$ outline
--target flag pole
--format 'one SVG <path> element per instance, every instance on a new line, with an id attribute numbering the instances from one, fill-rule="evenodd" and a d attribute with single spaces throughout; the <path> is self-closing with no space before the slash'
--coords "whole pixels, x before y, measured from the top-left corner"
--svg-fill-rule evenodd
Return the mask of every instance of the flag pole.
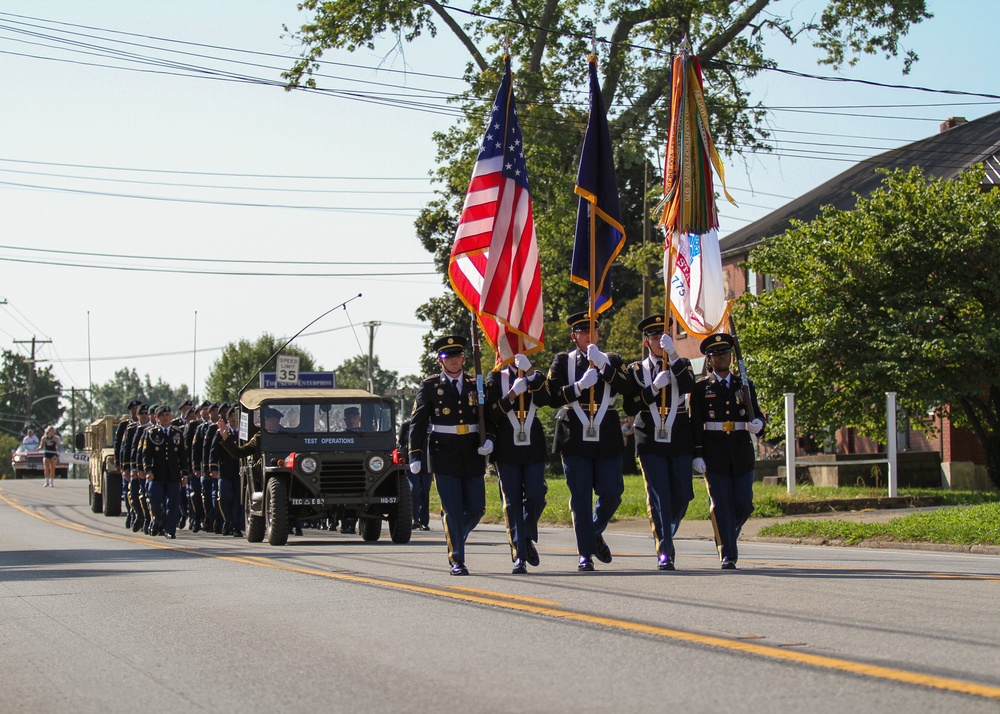
<path id="1" fill-rule="evenodd" d="M 526 418 L 524 392 L 518 394 L 518 403 L 516 415 L 519 425 L 519 432 L 516 437 L 517 442 L 523 442 L 526 440 L 524 428 Z M 518 347 L 517 354 L 523 353 L 523 336 L 519 331 L 518 336 Z M 520 367 L 516 369 L 518 378 L 523 377 L 525 373 Z"/>
<path id="2" fill-rule="evenodd" d="M 485 424 L 485 411 L 484 409 L 485 399 L 482 370 L 479 334 L 476 317 L 475 313 L 470 310 L 471 332 L 471 338 L 473 354 L 474 371 L 476 380 L 478 424 L 480 446 L 484 445 L 486 439 Z"/>
<path id="3" fill-rule="evenodd" d="M 593 337 L 596 324 L 596 296 L 594 290 L 594 284 L 596 269 L 596 217 L 593 203 L 588 203 L 589 225 L 589 276 L 588 295 L 589 307 L 588 312 L 590 336 Z M 590 421 L 588 435 L 594 435 L 594 421 L 596 409 L 593 385 L 589 389 L 589 417 Z M 594 368 L 594 363 L 590 362 L 590 367 Z"/>

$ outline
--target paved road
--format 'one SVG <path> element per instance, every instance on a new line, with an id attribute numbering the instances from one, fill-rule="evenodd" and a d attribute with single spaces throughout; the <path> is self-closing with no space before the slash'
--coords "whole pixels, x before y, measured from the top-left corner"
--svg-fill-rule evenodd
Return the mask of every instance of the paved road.
<path id="1" fill-rule="evenodd" d="M 593 574 L 576 574 L 571 532 L 564 528 L 543 529 L 540 567 L 527 576 L 512 576 L 502 528 L 484 527 L 472 536 L 468 563 L 474 575 L 457 579 L 447 574 L 441 530 L 418 534 L 407 546 L 311 531 L 281 549 L 213 535 L 182 533 L 175 542 L 133 535 L 121 520 L 89 513 L 85 481 L 60 481 L 55 489 L 43 489 L 40 481 L 0 482 L 0 711 L 5 712 L 350 712 L 543 712 L 668 711 L 676 706 L 692 712 L 1000 711 L 1000 558 L 990 555 L 830 548 L 752 542 L 743 544 L 739 571 L 720 572 L 711 541 L 686 535 L 678 544 L 679 572 L 657 573 L 648 534 L 620 527 L 607 536 L 616 558 Z"/>

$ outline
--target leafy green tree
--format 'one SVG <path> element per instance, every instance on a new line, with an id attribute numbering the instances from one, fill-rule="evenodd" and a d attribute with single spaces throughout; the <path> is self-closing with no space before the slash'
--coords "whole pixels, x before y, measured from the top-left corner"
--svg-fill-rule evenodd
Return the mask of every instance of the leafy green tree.
<path id="1" fill-rule="evenodd" d="M 4 432 L 0 432 L 0 478 L 7 479 L 13 478 L 14 474 L 10 456 L 21 442 L 21 438 Z"/>
<path id="2" fill-rule="evenodd" d="M 38 435 L 42 427 L 51 424 L 57 424 L 64 410 L 60 404 L 62 386 L 54 374 L 51 366 L 40 369 L 36 367 L 33 382 L 31 400 L 34 404 L 29 404 L 28 385 L 30 368 L 29 359 L 10 351 L 4 349 L 0 355 L 0 432 L 22 436 L 29 425 Z"/>
<path id="3" fill-rule="evenodd" d="M 746 82 L 776 62 L 768 56 L 771 44 L 809 39 L 819 52 L 819 61 L 834 68 L 853 64 L 864 54 L 904 55 L 904 73 L 918 57 L 899 45 L 911 26 L 929 17 L 925 0 L 826 0 L 819 15 L 796 22 L 776 0 L 665 0 L 647 3 L 619 2 L 475 0 L 467 13 L 436 0 L 400 0 L 381 2 L 303 0 L 298 7 L 313 15 L 294 35 L 305 47 L 302 58 L 285 74 L 290 86 L 315 84 L 312 75 L 325 49 L 376 50 L 380 44 L 399 50 L 417 37 L 445 31 L 455 36 L 466 52 L 464 74 L 468 89 L 455 100 L 464 114 L 449 130 L 433 135 L 437 146 L 437 194 L 416 220 L 416 234 L 443 274 L 483 129 L 484 109 L 495 95 L 502 69 L 502 48 L 507 41 L 516 76 L 515 87 L 534 204 L 545 301 L 547 335 L 563 344 L 562 318 L 587 306 L 587 294 L 568 280 L 577 201 L 572 189 L 587 119 L 587 61 L 596 27 L 606 39 L 598 47 L 604 104 L 608 107 L 626 230 L 630 245 L 639 246 L 645 187 L 660 182 L 659 169 L 650 158 L 661 150 L 668 132 L 671 59 L 686 36 L 704 68 L 707 109 L 715 142 L 728 154 L 767 150 L 766 110 L 751 98 Z M 432 322 L 434 335 L 457 331 L 468 322 L 461 304 L 449 293 L 424 305 L 418 314 Z M 618 264 L 611 271 L 617 307 L 638 296 L 645 271 Z M 434 363 L 428 349 L 424 369 Z"/>
<path id="4" fill-rule="evenodd" d="M 273 356 L 285 341 L 265 332 L 253 342 L 243 339 L 226 345 L 221 355 L 212 365 L 205 382 L 207 398 L 216 401 L 227 401 L 232 402 L 238 398 L 240 390 L 246 385 L 252 388 L 259 385 L 258 372 L 275 371 L 277 359 Z M 313 358 L 306 350 L 290 345 L 281 350 L 281 355 L 294 355 L 300 357 L 300 371 L 305 372 L 322 370 L 314 362 Z"/>
<path id="5" fill-rule="evenodd" d="M 335 369 L 336 383 L 339 388 L 361 389 L 368 390 L 367 361 L 367 356 L 361 355 L 347 359 Z M 372 356 L 372 375 L 374 386 L 374 393 L 383 395 L 389 390 L 397 387 L 398 379 L 398 373 L 391 370 L 383 370 L 379 365 L 378 356 Z"/>
<path id="6" fill-rule="evenodd" d="M 913 416 L 935 411 L 972 430 L 984 448 L 991 480 L 1000 487 L 1000 328 L 996 313 L 1000 300 L 1000 191 L 982 189 L 983 171 L 980 167 L 954 180 L 925 179 L 920 170 L 888 172 L 883 187 L 848 212 L 827 207 L 813 223 L 799 223 L 752 253 L 747 265 L 759 274 L 774 276 L 778 287 L 759 296 L 745 295 L 740 308 L 741 338 L 753 360 L 751 368 L 765 406 L 775 424 L 782 421 L 782 393 L 796 393 L 796 424 L 805 432 L 832 433 L 839 427 L 852 427 L 872 438 L 885 440 L 885 392 L 897 392 L 897 403 Z M 913 426 L 931 429 L 934 423 L 914 419 Z"/>
<path id="7" fill-rule="evenodd" d="M 183 384 L 176 388 L 164 382 L 161 377 L 154 385 L 148 374 L 141 379 L 134 368 L 123 368 L 115 372 L 110 380 L 103 384 L 94 386 L 92 396 L 96 416 L 109 415 L 119 415 L 125 413 L 128 402 L 135 398 L 147 404 L 166 404 L 175 410 L 180 403 L 191 396 L 187 385 Z M 83 407 L 79 402 L 77 406 L 78 416 L 86 406 L 85 401 Z"/>

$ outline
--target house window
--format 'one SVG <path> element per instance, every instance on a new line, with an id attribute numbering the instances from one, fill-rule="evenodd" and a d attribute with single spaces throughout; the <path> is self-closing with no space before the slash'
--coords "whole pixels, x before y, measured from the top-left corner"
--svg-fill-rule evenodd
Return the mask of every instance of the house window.
<path id="1" fill-rule="evenodd" d="M 746 278 L 747 292 L 755 296 L 759 294 L 758 288 L 757 273 L 751 269 L 747 268 Z"/>

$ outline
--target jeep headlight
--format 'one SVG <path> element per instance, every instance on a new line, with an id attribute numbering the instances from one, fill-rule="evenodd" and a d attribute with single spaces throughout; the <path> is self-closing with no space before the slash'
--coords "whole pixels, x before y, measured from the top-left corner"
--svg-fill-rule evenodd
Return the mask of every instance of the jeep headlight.
<path id="1" fill-rule="evenodd" d="M 315 458 L 307 456 L 302 459 L 299 463 L 299 467 L 304 474 L 309 475 L 313 474 L 317 469 L 318 465 Z"/>
<path id="2" fill-rule="evenodd" d="M 370 471 L 376 473 L 382 471 L 385 466 L 385 459 L 379 455 L 374 455 L 368 458 L 367 464 Z"/>

